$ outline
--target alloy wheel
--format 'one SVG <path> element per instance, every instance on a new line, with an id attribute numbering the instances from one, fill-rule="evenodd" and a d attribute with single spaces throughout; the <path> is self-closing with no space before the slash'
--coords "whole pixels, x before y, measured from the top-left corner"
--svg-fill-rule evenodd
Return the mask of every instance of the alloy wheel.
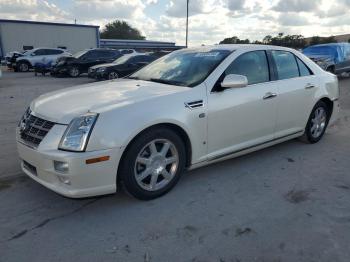
<path id="1" fill-rule="evenodd" d="M 147 144 L 145 147 L 143 147 L 137 156 L 135 163 L 134 170 L 134 175 L 137 182 L 139 186 L 145 190 L 150 191 L 156 191 L 164 188 L 175 177 L 179 164 L 179 157 L 178 152 L 174 144 L 170 141 L 166 139 L 156 139 Z"/>
<path id="2" fill-rule="evenodd" d="M 72 67 L 70 70 L 70 75 L 73 77 L 77 77 L 79 74 L 79 69 L 76 67 Z"/>
<path id="3" fill-rule="evenodd" d="M 108 76 L 109 80 L 116 79 L 118 78 L 118 74 L 115 72 L 110 72 Z"/>
<path id="4" fill-rule="evenodd" d="M 322 107 L 318 107 L 314 112 L 313 118 L 311 120 L 311 133 L 312 137 L 316 139 L 322 135 L 327 125 L 327 114 L 326 110 Z"/>
<path id="5" fill-rule="evenodd" d="M 29 68 L 28 64 L 24 63 L 21 63 L 19 67 L 20 71 L 22 72 L 26 72 L 30 69 Z"/>

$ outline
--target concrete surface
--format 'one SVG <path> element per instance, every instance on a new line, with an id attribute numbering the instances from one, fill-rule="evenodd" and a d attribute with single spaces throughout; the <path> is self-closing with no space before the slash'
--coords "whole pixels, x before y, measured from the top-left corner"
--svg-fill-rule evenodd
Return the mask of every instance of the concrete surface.
<path id="1" fill-rule="evenodd" d="M 349 261 L 350 251 L 350 79 L 342 79 L 341 84 L 341 99 L 342 109 L 341 118 L 335 126 L 330 128 L 322 141 L 314 145 L 308 145 L 295 140 L 238 158 L 186 173 L 174 190 L 162 198 L 148 202 L 141 202 L 121 193 L 109 196 L 79 200 L 71 200 L 58 195 L 25 177 L 0 182 L 0 262 L 23 261 L 123 261 L 195 262 L 204 261 L 233 262 L 258 261 L 274 262 Z M 61 82 L 68 85 L 69 79 L 59 81 L 39 78 L 35 80 L 23 75 L 23 80 L 9 80 L 13 82 L 22 81 L 22 86 L 1 86 L 1 143 L 9 152 L 13 144 L 2 135 L 13 136 L 12 131 L 4 131 L 4 124 L 13 128 L 27 103 L 44 89 L 44 84 L 52 90 L 51 84 Z M 12 151 L 7 154 L 1 151 L 1 172 L 5 163 L 13 161 L 17 154 Z M 6 165 L 7 172 L 14 172 L 11 165 Z"/>

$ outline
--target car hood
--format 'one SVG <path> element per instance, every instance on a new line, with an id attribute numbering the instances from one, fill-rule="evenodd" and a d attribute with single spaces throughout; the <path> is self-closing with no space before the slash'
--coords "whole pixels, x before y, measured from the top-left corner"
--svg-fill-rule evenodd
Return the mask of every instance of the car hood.
<path id="1" fill-rule="evenodd" d="M 104 63 L 106 64 L 101 64 L 90 67 L 92 69 L 96 69 L 104 67 L 109 67 L 116 66 L 116 64 L 114 63 Z"/>
<path id="2" fill-rule="evenodd" d="M 189 90 L 189 87 L 175 86 L 145 81 L 125 79 L 121 79 L 89 84 L 65 89 L 45 94 L 39 97 L 32 102 L 30 107 L 35 115 L 44 119 L 57 123 L 64 124 L 68 124 L 73 118 L 89 112 L 102 113 L 120 107 L 126 106 L 146 100 Z"/>

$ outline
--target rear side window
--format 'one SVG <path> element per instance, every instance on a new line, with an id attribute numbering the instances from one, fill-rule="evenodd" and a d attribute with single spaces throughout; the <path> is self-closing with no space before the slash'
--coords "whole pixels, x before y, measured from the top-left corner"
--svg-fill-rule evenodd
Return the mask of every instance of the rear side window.
<path id="1" fill-rule="evenodd" d="M 300 73 L 300 76 L 308 76 L 312 75 L 312 73 L 309 68 L 305 65 L 303 61 L 297 57 L 296 58 L 298 65 Z"/>
<path id="2" fill-rule="evenodd" d="M 267 82 L 270 80 L 269 72 L 269 68 L 267 58 L 265 51 L 252 51 L 254 52 L 249 52 L 242 55 L 235 59 L 231 65 L 225 70 L 225 75 L 232 74 L 242 75 L 246 76 L 248 80 L 248 84 L 255 84 Z"/>
<path id="3" fill-rule="evenodd" d="M 289 79 L 292 78 L 299 77 L 299 70 L 297 62 L 295 58 L 294 54 L 284 51 L 272 51 L 272 55 L 276 64 L 278 77 L 279 80 Z"/>
<path id="4" fill-rule="evenodd" d="M 62 50 L 52 49 L 48 49 L 47 52 L 49 55 L 56 55 L 61 54 L 64 52 Z"/>

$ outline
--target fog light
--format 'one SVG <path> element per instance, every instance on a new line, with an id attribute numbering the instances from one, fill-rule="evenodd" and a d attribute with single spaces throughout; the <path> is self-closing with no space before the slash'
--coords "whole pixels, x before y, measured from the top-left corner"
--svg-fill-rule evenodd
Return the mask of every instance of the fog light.
<path id="1" fill-rule="evenodd" d="M 69 166 L 67 162 L 55 161 L 54 162 L 54 169 L 59 172 L 64 173 L 68 173 L 69 169 Z"/>
<path id="2" fill-rule="evenodd" d="M 60 182 L 64 184 L 69 185 L 71 184 L 70 179 L 67 177 L 57 175 L 58 178 Z"/>

